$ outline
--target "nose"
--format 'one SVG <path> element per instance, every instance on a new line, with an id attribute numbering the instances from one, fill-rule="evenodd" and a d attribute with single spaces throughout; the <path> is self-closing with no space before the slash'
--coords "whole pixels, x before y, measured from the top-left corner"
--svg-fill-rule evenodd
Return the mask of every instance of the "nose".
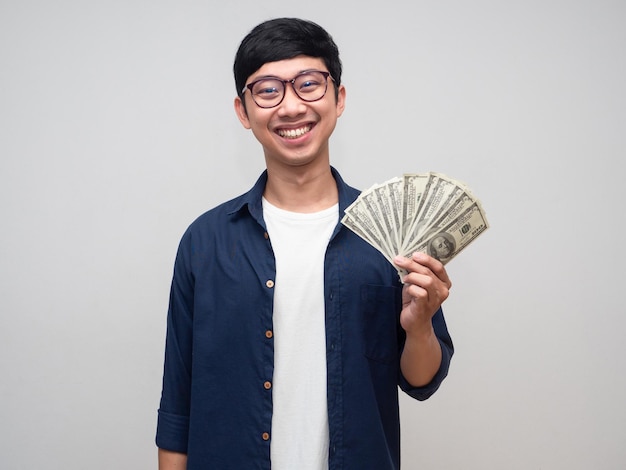
<path id="1" fill-rule="evenodd" d="M 284 116 L 293 116 L 301 114 L 306 112 L 306 107 L 305 103 L 295 92 L 291 84 L 286 84 L 285 91 L 285 95 L 282 102 L 279 106 L 279 115 Z"/>

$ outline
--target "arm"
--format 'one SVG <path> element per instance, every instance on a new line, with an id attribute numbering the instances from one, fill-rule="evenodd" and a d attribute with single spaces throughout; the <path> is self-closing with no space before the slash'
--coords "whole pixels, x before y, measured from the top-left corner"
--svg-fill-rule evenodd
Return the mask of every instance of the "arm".
<path id="1" fill-rule="evenodd" d="M 158 451 L 158 466 L 159 470 L 185 470 L 187 462 L 187 455 L 159 448 Z"/>
<path id="2" fill-rule="evenodd" d="M 166 449 L 172 452 L 184 455 L 188 450 L 188 444 L 191 386 L 193 327 L 193 307 L 195 286 L 189 252 L 190 239 L 188 232 L 181 241 L 174 268 L 167 319 L 167 325 L 163 379 L 163 385 L 157 421 L 156 444 L 159 449 Z M 159 461 L 165 465 L 175 457 L 159 450 Z M 185 466 L 163 467 L 164 469 L 175 468 L 185 468 Z"/>
<path id="3" fill-rule="evenodd" d="M 406 332 L 406 340 L 400 363 L 402 374 L 413 387 L 420 387 L 426 385 L 432 380 L 440 367 L 442 358 L 441 346 L 433 328 L 432 319 L 434 315 L 448 296 L 451 283 L 441 262 L 423 253 L 414 253 L 411 258 L 397 257 L 393 261 L 400 267 L 406 269 L 409 273 L 404 279 L 405 284 L 403 289 L 402 300 L 403 307 L 400 318 L 401 325 Z"/>

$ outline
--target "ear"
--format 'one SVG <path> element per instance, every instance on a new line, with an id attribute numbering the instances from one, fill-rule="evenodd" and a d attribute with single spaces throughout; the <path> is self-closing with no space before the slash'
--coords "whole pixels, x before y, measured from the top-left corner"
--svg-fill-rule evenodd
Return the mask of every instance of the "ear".
<path id="1" fill-rule="evenodd" d="M 251 128 L 246 109 L 242 100 L 241 97 L 237 96 L 234 101 L 235 112 L 242 125 L 247 129 Z"/>
<path id="2" fill-rule="evenodd" d="M 337 99 L 337 103 L 336 107 L 337 111 L 337 117 L 341 116 L 345 109 L 346 97 L 346 90 L 344 86 L 345 85 L 341 85 L 338 90 Z"/>

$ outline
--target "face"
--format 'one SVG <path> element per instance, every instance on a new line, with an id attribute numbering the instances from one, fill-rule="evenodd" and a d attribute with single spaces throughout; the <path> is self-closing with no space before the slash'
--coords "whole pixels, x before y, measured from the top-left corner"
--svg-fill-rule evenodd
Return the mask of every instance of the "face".
<path id="1" fill-rule="evenodd" d="M 337 119 L 342 114 L 345 104 L 345 90 L 342 85 L 338 91 L 338 99 L 335 98 L 335 85 L 329 77 L 327 91 L 323 98 L 314 102 L 305 102 L 296 95 L 291 84 L 287 84 L 283 101 L 277 107 L 266 109 L 260 108 L 254 102 L 248 89 L 244 94 L 245 108 L 239 96 L 235 100 L 235 110 L 240 121 L 246 129 L 251 129 L 263 148 L 268 169 L 278 166 L 299 166 L 320 164 L 325 165 L 329 164 L 329 139 L 335 127 Z M 263 77 L 272 76 L 287 80 L 306 70 L 328 71 L 323 60 L 306 56 L 300 56 L 292 59 L 267 63 L 247 79 L 246 84 Z"/>
<path id="2" fill-rule="evenodd" d="M 435 257 L 439 259 L 448 257 L 452 251 L 452 247 L 448 240 L 444 236 L 439 236 L 434 239 L 431 245 Z"/>

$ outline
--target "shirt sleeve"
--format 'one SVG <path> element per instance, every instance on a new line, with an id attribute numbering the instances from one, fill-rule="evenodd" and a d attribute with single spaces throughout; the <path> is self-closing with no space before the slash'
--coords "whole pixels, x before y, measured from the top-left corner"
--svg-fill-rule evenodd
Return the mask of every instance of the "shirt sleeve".
<path id="1" fill-rule="evenodd" d="M 162 395 L 158 412 L 156 443 L 158 447 L 169 450 L 183 453 L 187 452 L 189 425 L 191 382 L 192 333 L 193 315 L 194 279 L 191 267 L 191 248 L 190 236 L 187 231 L 180 243 L 175 263 L 168 310 Z"/>
<path id="2" fill-rule="evenodd" d="M 441 307 L 433 317 L 433 325 L 435 333 L 441 346 L 442 356 L 440 367 L 439 369 L 429 384 L 419 387 L 413 387 L 400 373 L 400 388 L 410 396 L 421 401 L 426 400 L 436 392 L 447 375 L 454 350 L 453 344 L 446 325 Z"/>

